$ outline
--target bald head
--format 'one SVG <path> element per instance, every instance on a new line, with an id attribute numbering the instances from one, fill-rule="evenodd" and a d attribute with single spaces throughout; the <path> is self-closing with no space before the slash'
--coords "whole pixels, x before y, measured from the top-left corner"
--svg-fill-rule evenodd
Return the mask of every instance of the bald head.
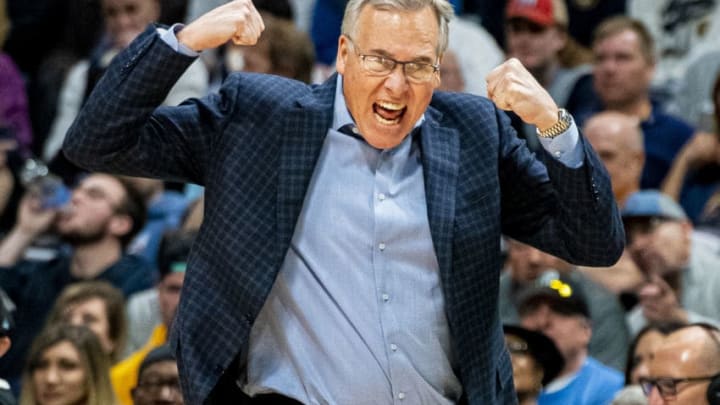
<path id="1" fill-rule="evenodd" d="M 588 120 L 583 129 L 583 133 L 598 154 L 609 173 L 612 182 L 614 195 L 619 204 L 625 201 L 628 195 L 639 189 L 640 179 L 644 162 L 644 156 L 643 135 L 637 118 L 616 111 L 605 111 L 595 115 Z"/>
<path id="2" fill-rule="evenodd" d="M 649 364 L 648 371 L 651 379 L 663 378 L 682 379 L 688 378 L 695 379 L 695 381 L 676 383 L 677 392 L 672 403 L 683 404 L 707 404 L 706 396 L 707 388 L 710 382 L 710 378 L 701 378 L 712 376 L 720 372 L 720 336 L 717 330 L 702 326 L 688 326 L 671 333 L 657 349 Z M 650 393 L 649 404 L 663 404 L 668 402 L 662 399 L 656 390 Z"/>

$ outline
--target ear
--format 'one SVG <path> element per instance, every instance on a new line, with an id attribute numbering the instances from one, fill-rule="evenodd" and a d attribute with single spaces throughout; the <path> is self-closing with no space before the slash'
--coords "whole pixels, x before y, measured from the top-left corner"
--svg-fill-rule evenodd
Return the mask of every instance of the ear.
<path id="1" fill-rule="evenodd" d="M 11 341 L 9 337 L 5 336 L 1 338 L 0 339 L 0 357 L 1 357 L 8 351 L 11 346 Z"/>
<path id="2" fill-rule="evenodd" d="M 350 51 L 349 47 L 351 46 L 348 39 L 345 35 L 340 35 L 338 41 L 338 50 L 336 58 L 336 69 L 338 73 L 343 74 L 345 73 L 345 68 Z"/>
<path id="3" fill-rule="evenodd" d="M 111 234 L 119 238 L 127 234 L 131 231 L 133 226 L 133 222 L 132 218 L 128 215 L 122 214 L 115 214 L 111 219 L 108 225 L 109 229 L 108 230 Z"/>

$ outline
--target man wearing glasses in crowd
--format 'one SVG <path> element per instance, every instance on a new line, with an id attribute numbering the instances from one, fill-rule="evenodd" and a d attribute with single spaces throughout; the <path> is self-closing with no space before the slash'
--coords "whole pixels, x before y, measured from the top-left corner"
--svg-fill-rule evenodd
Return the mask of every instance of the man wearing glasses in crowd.
<path id="1" fill-rule="evenodd" d="M 274 76 L 240 73 L 229 76 L 219 93 L 175 107 L 157 107 L 172 84 L 201 51 L 227 43 L 254 45 L 263 28 L 263 21 L 249 0 L 236 0 L 213 10 L 191 24 L 164 30 L 151 27 L 115 60 L 66 138 L 65 153 L 77 164 L 130 174 L 200 183 L 206 186 L 205 219 L 191 256 L 171 342 L 176 350 L 185 401 L 194 404 L 321 403 L 344 404 L 426 403 L 507 404 L 516 400 L 497 307 L 501 232 L 577 264 L 610 265 L 622 252 L 624 236 L 606 172 L 571 120 L 516 59 L 501 65 L 487 77 L 491 101 L 467 94 L 434 92 L 441 82 L 438 67 L 446 48 L 452 8 L 446 0 L 351 0 L 346 7 L 336 64 L 338 73 L 318 87 Z M 534 156 L 516 136 L 502 110 L 511 110 L 538 129 L 544 148 Z"/>
<path id="2" fill-rule="evenodd" d="M 641 385 L 650 405 L 690 404 L 697 405 L 715 405 L 720 404 L 720 332 L 716 327 L 706 324 L 693 324 L 676 331 L 669 335 L 655 352 L 649 364 L 649 377 L 640 379 Z"/>

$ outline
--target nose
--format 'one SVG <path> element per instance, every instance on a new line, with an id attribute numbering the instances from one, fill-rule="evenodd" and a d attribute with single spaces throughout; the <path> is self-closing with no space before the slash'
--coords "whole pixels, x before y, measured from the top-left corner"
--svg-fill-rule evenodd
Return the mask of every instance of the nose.
<path id="1" fill-rule="evenodd" d="M 404 65 L 397 64 L 387 77 L 385 78 L 384 85 L 386 89 L 390 91 L 391 94 L 401 94 L 407 90 L 408 85 L 408 81 L 404 71 Z"/>
<path id="2" fill-rule="evenodd" d="M 59 383 L 60 381 L 60 375 L 59 371 L 56 367 L 52 367 L 52 366 L 47 368 L 44 372 L 44 379 L 45 383 L 54 385 Z"/>

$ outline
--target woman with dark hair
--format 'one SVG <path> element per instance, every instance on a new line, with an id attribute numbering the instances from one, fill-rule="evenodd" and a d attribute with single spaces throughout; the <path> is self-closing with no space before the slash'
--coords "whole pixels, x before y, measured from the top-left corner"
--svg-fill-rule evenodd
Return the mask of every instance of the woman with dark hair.
<path id="1" fill-rule="evenodd" d="M 54 324 L 45 329 L 34 341 L 23 374 L 23 383 L 19 405 L 47 405 L 59 403 L 83 405 L 115 405 L 116 401 L 109 378 L 109 360 L 94 333 L 85 327 L 66 324 Z"/>
<path id="2" fill-rule="evenodd" d="M 667 335 L 684 326 L 686 323 L 676 322 L 666 322 L 662 323 L 652 323 L 641 329 L 632 341 L 627 352 L 627 359 L 625 371 L 625 385 L 637 385 L 640 377 L 648 377 L 647 363 L 651 355 Z"/>

